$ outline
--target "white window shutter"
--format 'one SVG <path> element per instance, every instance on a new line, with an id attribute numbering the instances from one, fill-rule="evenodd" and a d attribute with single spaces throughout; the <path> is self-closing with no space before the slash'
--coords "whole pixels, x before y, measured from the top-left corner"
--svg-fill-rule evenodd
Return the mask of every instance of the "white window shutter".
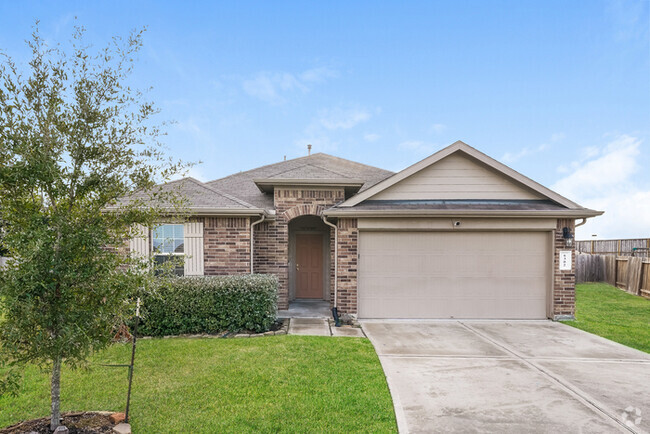
<path id="1" fill-rule="evenodd" d="M 204 275 L 204 255 L 203 232 L 203 222 L 189 222 L 184 224 L 184 250 L 185 254 L 184 267 L 184 274 L 187 276 L 200 276 Z"/>
<path id="2" fill-rule="evenodd" d="M 149 232 L 148 228 L 139 224 L 135 224 L 132 229 L 133 237 L 129 241 L 129 249 L 132 255 L 140 258 L 144 259 L 148 257 L 150 252 L 150 247 Z"/>

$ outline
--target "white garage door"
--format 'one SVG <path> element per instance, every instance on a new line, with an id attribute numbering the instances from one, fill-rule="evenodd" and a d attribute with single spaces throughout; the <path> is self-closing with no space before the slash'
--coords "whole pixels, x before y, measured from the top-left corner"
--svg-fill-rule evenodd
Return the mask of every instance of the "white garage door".
<path id="1" fill-rule="evenodd" d="M 360 318 L 464 318 L 539 319 L 547 317 L 547 298 L 550 268 L 550 234 L 542 232 L 365 232 L 360 233 L 359 249 L 358 314 Z"/>

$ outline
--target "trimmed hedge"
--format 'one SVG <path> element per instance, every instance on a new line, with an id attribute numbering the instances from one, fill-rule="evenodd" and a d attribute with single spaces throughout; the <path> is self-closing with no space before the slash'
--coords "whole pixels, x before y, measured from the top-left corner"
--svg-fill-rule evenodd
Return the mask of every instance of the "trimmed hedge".
<path id="1" fill-rule="evenodd" d="M 268 331 L 276 319 L 278 279 L 271 275 L 237 275 L 233 276 L 184 277 L 160 280 L 156 287 L 142 298 L 141 319 L 138 334 L 153 336 L 208 333 L 212 334 L 227 331 L 234 332 L 244 330 L 259 332 Z"/>

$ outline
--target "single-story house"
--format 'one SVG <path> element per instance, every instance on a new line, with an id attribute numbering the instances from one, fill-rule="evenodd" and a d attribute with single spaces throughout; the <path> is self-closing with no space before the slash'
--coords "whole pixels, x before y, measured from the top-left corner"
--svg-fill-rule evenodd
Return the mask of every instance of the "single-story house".
<path id="1" fill-rule="evenodd" d="M 132 240 L 129 248 L 139 254 L 184 255 L 184 275 L 218 275 L 252 273 L 273 273 L 279 278 L 279 309 L 285 309 L 296 299 L 327 300 L 341 312 L 356 315 L 360 318 L 467 318 L 532 319 L 573 317 L 575 308 L 575 256 L 573 241 L 576 219 L 586 219 L 603 213 L 582 207 L 460 141 L 397 173 L 320 153 L 268 165 L 204 183 L 190 177 L 166 184 L 164 188 L 177 188 L 188 200 L 192 214 L 189 223 L 162 225 Z"/>

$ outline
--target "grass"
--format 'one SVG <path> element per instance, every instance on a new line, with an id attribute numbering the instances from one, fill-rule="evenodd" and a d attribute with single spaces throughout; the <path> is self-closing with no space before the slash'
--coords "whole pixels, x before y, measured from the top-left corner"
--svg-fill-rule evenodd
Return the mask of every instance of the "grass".
<path id="1" fill-rule="evenodd" d="M 130 420 L 135 433 L 188 432 L 396 432 L 396 423 L 390 394 L 377 356 L 368 339 L 300 336 L 277 336 L 251 339 L 154 339 L 138 341 Z M 97 363 L 129 363 L 130 345 L 117 344 L 96 356 L 90 370 L 64 370 L 62 378 L 62 411 L 85 410 L 124 410 L 127 386 L 126 369 L 102 367 Z M 0 428 L 28 419 L 47 416 L 49 411 L 49 376 L 34 367 L 27 367 L 21 391 L 18 397 L 0 397 Z"/>
<path id="2" fill-rule="evenodd" d="M 586 283 L 576 285 L 576 321 L 566 321 L 566 324 L 640 350 L 650 353 L 650 300 L 630 294 L 604 283 Z"/>

